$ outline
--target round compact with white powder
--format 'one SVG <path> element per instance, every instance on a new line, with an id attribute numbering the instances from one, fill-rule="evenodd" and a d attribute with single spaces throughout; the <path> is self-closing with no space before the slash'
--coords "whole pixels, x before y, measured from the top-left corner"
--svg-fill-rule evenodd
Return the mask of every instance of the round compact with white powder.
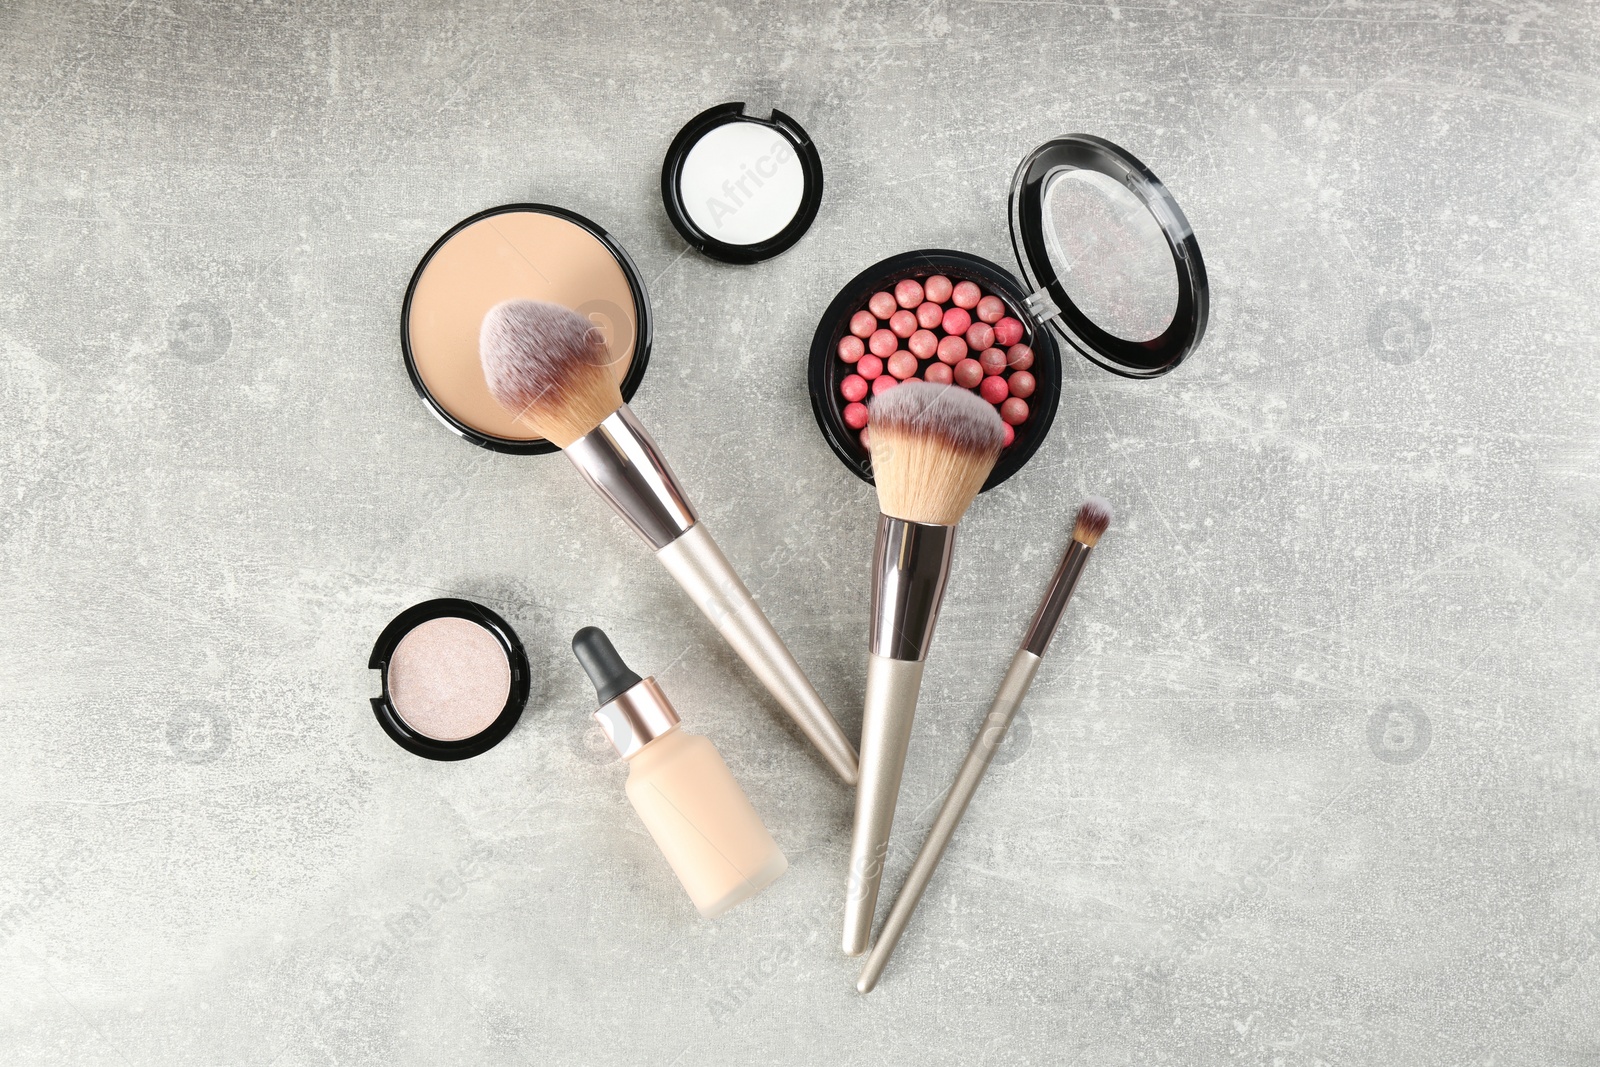
<path id="1" fill-rule="evenodd" d="M 382 671 L 383 695 L 372 700 L 374 712 L 389 736 L 407 750 L 430 759 L 455 760 L 477 755 L 498 743 L 514 726 L 526 702 L 529 687 L 527 658 L 519 640 L 503 619 L 485 607 L 469 601 L 447 598 L 420 603 L 397 616 L 379 637 L 368 666 Z"/>
<path id="2" fill-rule="evenodd" d="M 743 103 L 729 103 L 702 112 L 679 132 L 665 158 L 662 175 L 663 201 L 670 219 L 683 237 L 704 254 L 726 262 L 752 263 L 777 255 L 797 242 L 813 221 L 821 202 L 822 172 L 819 154 L 807 133 L 792 119 L 776 109 L 767 121 L 746 116 Z"/>

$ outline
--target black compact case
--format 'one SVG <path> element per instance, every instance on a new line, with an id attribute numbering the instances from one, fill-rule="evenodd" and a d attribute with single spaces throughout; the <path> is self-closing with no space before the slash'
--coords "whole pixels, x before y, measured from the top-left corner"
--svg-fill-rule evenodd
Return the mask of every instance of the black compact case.
<path id="1" fill-rule="evenodd" d="M 969 280 L 1004 299 L 1025 327 L 1024 342 L 1034 349 L 1036 389 L 1030 401 L 1032 411 L 994 467 L 984 485 L 985 491 L 1003 482 L 1023 466 L 1043 442 L 1055 417 L 1062 381 L 1061 355 L 1054 338 L 1024 312 L 1026 294 L 1012 275 L 993 261 L 959 251 L 927 248 L 890 257 L 862 271 L 842 288 L 823 316 L 813 340 L 808 372 L 812 410 L 829 446 L 854 474 L 866 481 L 872 482 L 871 454 L 860 444 L 859 433 L 845 425 L 839 383 L 855 369 L 837 357 L 838 344 L 848 334 L 850 315 L 864 306 L 875 292 L 892 290 L 898 282 L 910 278 L 920 282 L 933 275 L 946 275 L 954 281 Z"/>
<path id="2" fill-rule="evenodd" d="M 732 264 L 752 264 L 774 257 L 792 247 L 810 227 L 819 211 L 823 193 L 823 171 L 820 155 L 811 137 L 795 119 L 775 108 L 767 120 L 745 114 L 746 103 L 732 102 L 711 107 L 692 118 L 674 138 L 664 158 L 661 176 L 661 190 L 664 208 L 675 229 L 692 246 L 708 257 Z M 802 193 L 794 214 L 779 232 L 765 239 L 744 245 L 720 240 L 696 222 L 684 199 L 683 180 L 685 163 L 694 147 L 715 130 L 731 123 L 746 123 L 765 128 L 788 144 L 798 160 L 802 178 Z"/>
<path id="3" fill-rule="evenodd" d="M 439 598 L 414 605 L 398 614 L 380 633 L 369 658 L 368 668 L 381 671 L 382 689 L 380 696 L 371 698 L 372 710 L 383 729 L 396 744 L 415 755 L 438 761 L 456 761 L 480 755 L 501 742 L 517 724 L 531 692 L 529 662 L 520 638 L 501 616 L 481 604 L 458 598 Z M 390 698 L 389 663 L 400 642 L 419 625 L 437 618 L 462 618 L 483 627 L 495 640 L 505 654 L 510 670 L 510 685 L 505 706 L 488 726 L 472 736 L 457 740 L 442 740 L 419 733 L 409 725 Z"/>
<path id="4" fill-rule="evenodd" d="M 563 220 L 585 230 L 612 256 L 628 283 L 633 307 L 635 336 L 631 363 L 619 386 L 625 402 L 633 397 L 647 371 L 653 338 L 653 317 L 644 278 L 624 248 L 609 232 L 585 216 L 557 206 L 537 203 L 512 203 L 484 209 L 458 222 L 436 240 L 419 261 L 407 285 L 401 307 L 400 342 L 404 363 L 413 387 L 432 413 L 453 433 L 475 445 L 505 454 L 542 455 L 560 451 L 554 443 L 543 439 L 514 439 L 493 435 L 469 424 L 433 395 L 418 368 L 412 345 L 411 326 L 414 298 L 423 275 L 438 254 L 462 231 L 481 222 L 493 222 L 499 215 L 536 214 Z"/>
<path id="5" fill-rule="evenodd" d="M 1097 136 L 1076 134 L 1047 141 L 1023 159 L 1014 175 L 1009 198 L 1010 232 L 1022 279 L 995 263 L 962 251 L 919 249 L 884 259 L 860 272 L 840 290 L 820 320 L 811 348 L 808 378 L 814 416 L 831 449 L 860 479 L 872 481 L 870 454 L 844 420 L 839 384 L 854 369 L 838 357 L 838 344 L 849 330 L 849 319 L 875 292 L 891 290 L 902 279 L 944 274 L 954 281 L 968 280 L 1001 297 L 1024 328 L 1024 342 L 1033 349 L 1035 386 L 1029 415 L 999 459 L 983 489 L 999 485 L 1025 465 L 1045 440 L 1056 414 L 1063 386 L 1063 345 L 1106 370 L 1130 378 L 1155 378 L 1176 368 L 1202 341 L 1209 313 L 1209 287 L 1198 244 L 1188 220 L 1160 180 L 1129 152 Z M 1126 277 L 1134 297 L 1121 303 L 1136 307 L 1141 296 L 1168 314 L 1164 327 L 1154 328 L 1119 303 L 1116 283 Z"/>

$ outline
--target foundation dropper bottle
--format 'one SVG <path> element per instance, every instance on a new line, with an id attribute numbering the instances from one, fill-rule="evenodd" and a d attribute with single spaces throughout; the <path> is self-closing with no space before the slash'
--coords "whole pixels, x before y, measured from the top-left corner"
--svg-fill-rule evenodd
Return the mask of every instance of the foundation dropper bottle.
<path id="1" fill-rule="evenodd" d="M 572 638 L 573 651 L 594 685 L 600 706 L 594 715 L 618 753 L 630 764 L 625 793 L 702 916 L 712 919 L 762 891 L 786 871 L 788 863 L 710 740 L 679 729 L 680 718 L 653 677 L 642 679 L 625 664 L 603 630 L 585 626 Z"/>

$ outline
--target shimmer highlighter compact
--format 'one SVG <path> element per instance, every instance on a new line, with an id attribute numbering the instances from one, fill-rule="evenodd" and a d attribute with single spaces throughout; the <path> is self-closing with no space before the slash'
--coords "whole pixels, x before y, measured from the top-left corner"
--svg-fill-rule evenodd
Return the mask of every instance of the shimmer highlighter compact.
<path id="1" fill-rule="evenodd" d="M 479 604 L 461 599 L 443 598 L 417 604 L 398 615 L 380 634 L 369 660 L 369 668 L 382 671 L 382 695 L 371 699 L 375 716 L 390 738 L 409 752 L 432 760 L 453 761 L 479 755 L 500 742 L 516 726 L 529 694 L 529 666 L 519 637 L 499 615 Z"/>

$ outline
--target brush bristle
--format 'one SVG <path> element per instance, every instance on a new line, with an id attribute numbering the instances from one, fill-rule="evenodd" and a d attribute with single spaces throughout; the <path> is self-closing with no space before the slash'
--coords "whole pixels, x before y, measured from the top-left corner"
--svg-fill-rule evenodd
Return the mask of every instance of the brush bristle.
<path id="1" fill-rule="evenodd" d="M 993 406 L 967 390 L 950 385 L 908 381 L 873 399 L 869 423 L 873 469 L 881 512 L 892 517 L 925 524 L 956 525 L 993 469 L 1003 446 L 1004 426 Z"/>
<path id="2" fill-rule="evenodd" d="M 1080 507 L 1077 513 L 1072 538 L 1090 548 L 1094 548 L 1108 527 L 1112 517 L 1111 505 L 1101 497 L 1089 497 Z"/>
<path id="3" fill-rule="evenodd" d="M 489 390 L 500 405 L 562 449 L 589 432 L 623 404 L 614 364 L 600 329 L 571 309 L 552 303 L 515 298 L 496 305 L 485 315 L 480 332 L 480 357 Z"/>

